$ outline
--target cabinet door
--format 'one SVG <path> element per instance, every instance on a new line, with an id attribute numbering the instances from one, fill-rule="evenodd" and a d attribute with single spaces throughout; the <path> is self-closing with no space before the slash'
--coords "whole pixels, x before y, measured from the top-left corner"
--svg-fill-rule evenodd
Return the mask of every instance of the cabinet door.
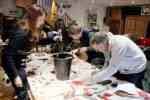
<path id="1" fill-rule="evenodd" d="M 137 17 L 136 20 L 136 31 L 135 29 L 136 33 L 138 33 L 144 35 L 144 34 L 146 31 L 149 18 L 148 16 L 139 16 L 141 17 Z"/>
<path id="2" fill-rule="evenodd" d="M 112 32 L 114 34 L 122 34 L 121 29 L 122 26 L 120 25 L 122 25 L 121 20 L 110 20 L 110 24 L 109 22 L 110 26 L 110 32 Z"/>
<path id="3" fill-rule="evenodd" d="M 147 28 L 148 21 L 150 18 L 150 16 L 129 16 L 126 18 L 125 29 L 125 33 L 131 33 L 132 35 L 133 36 L 137 38 L 138 40 L 139 37 L 144 36 L 145 33 Z"/>
<path id="4" fill-rule="evenodd" d="M 146 26 L 145 23 L 146 25 L 145 21 L 141 20 L 137 20 L 136 23 L 136 28 L 135 32 L 138 33 L 139 36 L 144 36 L 144 34 L 146 30 Z"/>
<path id="5" fill-rule="evenodd" d="M 128 17 L 126 18 L 125 29 L 125 33 L 134 33 L 136 29 L 136 18 L 134 17 Z"/>
<path id="6" fill-rule="evenodd" d="M 116 7 L 112 8 L 111 9 L 111 18 L 114 20 L 120 20 L 122 16 L 122 13 L 120 8 Z"/>

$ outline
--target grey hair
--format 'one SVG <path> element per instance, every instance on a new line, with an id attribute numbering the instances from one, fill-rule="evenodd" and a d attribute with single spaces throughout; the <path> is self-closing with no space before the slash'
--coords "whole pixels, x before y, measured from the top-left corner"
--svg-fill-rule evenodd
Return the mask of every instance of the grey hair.
<path id="1" fill-rule="evenodd" d="M 90 41 L 91 44 L 96 43 L 97 44 L 104 43 L 108 43 L 109 42 L 109 38 L 108 37 L 107 32 L 98 32 L 94 34 L 94 37 L 93 35 Z"/>
<path id="2" fill-rule="evenodd" d="M 81 26 L 79 25 L 72 25 L 70 28 L 70 32 L 68 33 L 72 34 L 75 34 L 81 32 Z"/>

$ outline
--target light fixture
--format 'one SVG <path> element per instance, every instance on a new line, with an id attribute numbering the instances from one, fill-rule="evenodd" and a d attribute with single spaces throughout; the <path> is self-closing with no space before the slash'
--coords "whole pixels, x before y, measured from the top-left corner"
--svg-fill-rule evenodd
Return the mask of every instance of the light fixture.
<path id="1" fill-rule="evenodd" d="M 132 0 L 131 3 L 133 5 L 136 3 L 134 2 L 136 1 Z"/>

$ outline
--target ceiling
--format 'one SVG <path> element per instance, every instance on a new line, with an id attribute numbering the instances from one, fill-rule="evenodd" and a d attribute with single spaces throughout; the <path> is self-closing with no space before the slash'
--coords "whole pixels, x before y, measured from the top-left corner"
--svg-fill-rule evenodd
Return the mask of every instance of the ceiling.
<path id="1" fill-rule="evenodd" d="M 63 0 L 66 2 L 70 2 L 68 3 L 74 4 L 78 2 L 86 2 L 87 3 L 88 2 L 90 4 L 102 5 L 107 6 L 114 6 L 129 5 L 139 5 L 146 4 L 150 4 L 150 0 L 81 0 L 83 1 L 79 0 Z"/>
<path id="2" fill-rule="evenodd" d="M 0 0 L 0 13 L 1 13 L 7 16 L 15 16 L 16 14 L 15 10 L 16 12 L 15 0 Z"/>
<path id="3" fill-rule="evenodd" d="M 103 4 L 111 6 L 116 5 L 133 5 L 146 4 L 150 4 L 150 0 L 92 0 L 99 4 Z"/>

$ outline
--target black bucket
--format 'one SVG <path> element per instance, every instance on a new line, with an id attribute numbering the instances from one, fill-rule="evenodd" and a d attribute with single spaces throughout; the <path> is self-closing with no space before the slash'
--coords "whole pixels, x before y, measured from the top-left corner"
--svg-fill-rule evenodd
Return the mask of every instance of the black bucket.
<path id="1" fill-rule="evenodd" d="M 62 53 L 54 55 L 54 62 L 55 68 L 56 78 L 59 80 L 69 80 L 71 68 L 73 56 L 71 54 L 65 53 Z"/>

